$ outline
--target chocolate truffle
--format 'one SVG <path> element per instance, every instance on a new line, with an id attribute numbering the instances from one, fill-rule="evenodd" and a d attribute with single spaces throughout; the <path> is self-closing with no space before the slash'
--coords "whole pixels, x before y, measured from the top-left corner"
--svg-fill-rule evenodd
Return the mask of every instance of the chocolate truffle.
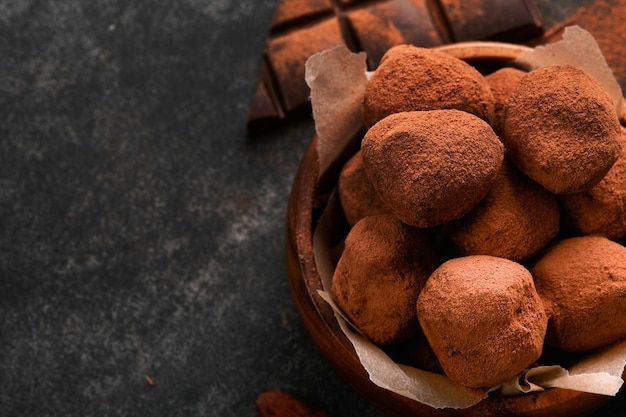
<path id="1" fill-rule="evenodd" d="M 559 230 L 560 217 L 558 204 L 554 195 L 527 177 L 514 167 L 509 161 L 505 160 L 502 169 L 496 179 L 493 187 L 476 208 L 460 219 L 447 223 L 444 227 L 444 231 L 462 255 L 489 255 L 501 257 L 520 262 L 533 255 L 545 246 L 555 237 Z"/>
<path id="2" fill-rule="evenodd" d="M 509 157 L 525 174 L 555 194 L 567 194 L 586 190 L 601 180 L 619 156 L 621 147 L 619 123 L 612 100 L 596 80 L 582 70 L 567 65 L 543 67 L 529 72 L 521 78 L 507 103 L 503 139 Z"/>
<path id="3" fill-rule="evenodd" d="M 379 66 L 373 73 L 366 88 L 362 110 L 364 124 L 368 128 L 390 114 L 406 111 L 446 109 L 457 109 L 472 113 L 490 123 L 494 120 L 494 99 L 490 88 L 482 75 L 473 67 L 461 60 L 443 52 L 409 45 L 399 45 L 388 50 L 383 57 Z"/>
<path id="4" fill-rule="evenodd" d="M 346 239 L 344 251 L 339 260 L 332 279 L 331 291 L 337 304 L 356 327 L 375 344 L 384 345 L 402 342 L 420 333 L 420 328 L 415 312 L 415 304 L 420 291 L 430 274 L 437 266 L 436 255 L 428 240 L 421 230 L 404 225 L 391 215 L 376 215 L 363 218 L 351 229 Z"/>
<path id="5" fill-rule="evenodd" d="M 422 228 L 431 227 L 461 217 L 477 205 L 490 189 L 504 159 L 504 147 L 488 124 L 474 115 L 458 110 L 434 110 L 396 113 L 385 118 L 372 127 L 365 135 L 362 141 L 362 156 L 366 173 L 376 191 L 390 211 L 402 221 L 410 225 Z"/>
<path id="6" fill-rule="evenodd" d="M 339 175 L 337 188 L 340 201 L 347 220 L 350 226 L 353 226 L 358 220 L 369 215 L 390 213 L 371 184 L 364 171 L 363 162 L 361 151 L 358 151 L 344 166 Z"/>
<path id="7" fill-rule="evenodd" d="M 559 199 L 566 224 L 577 232 L 584 235 L 601 234 L 612 240 L 619 240 L 626 236 L 626 128 L 621 127 L 622 151 L 617 161 L 599 183 L 587 191 L 578 193 L 559 196 Z"/>
<path id="8" fill-rule="evenodd" d="M 474 388 L 495 386 L 514 377 L 536 361 L 541 354 L 547 325 L 547 317 L 529 271 L 520 264 L 503 258 L 481 255 L 450 259 L 434 271 L 417 300 L 417 315 L 423 331 L 448 377 L 459 384 Z"/>
<path id="9" fill-rule="evenodd" d="M 607 345 L 626 336 L 626 247 L 600 236 L 584 236 L 565 239 L 557 243 L 530 269 L 535 281 L 537 290 L 543 301 L 550 320 L 545 342 L 550 346 L 569 351 L 587 351 Z"/>
<path id="10" fill-rule="evenodd" d="M 495 102 L 494 111 L 494 121 L 492 125 L 495 131 L 500 134 L 502 132 L 506 105 L 509 97 L 514 90 L 517 84 L 521 78 L 526 72 L 513 67 L 503 67 L 485 76 L 485 79 L 490 87 L 494 97 Z"/>

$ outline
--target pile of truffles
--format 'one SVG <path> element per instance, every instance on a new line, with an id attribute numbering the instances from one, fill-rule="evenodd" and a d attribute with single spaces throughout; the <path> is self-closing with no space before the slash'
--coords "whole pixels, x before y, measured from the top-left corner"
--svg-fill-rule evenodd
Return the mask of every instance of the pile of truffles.
<path id="1" fill-rule="evenodd" d="M 331 292 L 337 304 L 361 334 L 405 363 L 444 374 L 461 385 L 475 388 L 494 387 L 540 362 L 544 352 L 587 352 L 626 338 L 626 227 L 626 130 L 620 125 L 612 99 L 590 75 L 572 66 L 549 66 L 527 72 L 511 67 L 484 74 L 464 61 L 435 50 L 403 45 L 389 49 L 368 82 L 361 110 L 366 131 L 359 150 L 344 166 L 338 178 L 338 194 L 349 230 L 333 276 Z"/>

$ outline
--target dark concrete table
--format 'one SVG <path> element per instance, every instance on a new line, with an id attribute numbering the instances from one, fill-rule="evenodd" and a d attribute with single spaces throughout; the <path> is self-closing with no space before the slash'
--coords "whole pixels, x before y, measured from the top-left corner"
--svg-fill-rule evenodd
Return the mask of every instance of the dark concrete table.
<path id="1" fill-rule="evenodd" d="M 323 360 L 302 327 L 290 297 L 283 257 L 283 227 L 290 184 L 305 146 L 313 134 L 313 124 L 307 120 L 285 126 L 252 141 L 245 137 L 245 115 L 256 81 L 259 58 L 276 1 L 194 0 L 156 1 L 0 0 L 0 416 L 256 416 L 255 400 L 263 390 L 283 389 L 327 409 L 334 416 L 375 416 L 379 413 L 355 395 Z"/>

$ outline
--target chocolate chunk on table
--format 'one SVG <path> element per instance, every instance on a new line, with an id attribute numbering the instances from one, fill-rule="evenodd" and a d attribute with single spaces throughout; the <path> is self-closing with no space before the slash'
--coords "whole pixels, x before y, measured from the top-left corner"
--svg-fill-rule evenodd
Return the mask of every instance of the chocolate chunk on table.
<path id="1" fill-rule="evenodd" d="M 425 47 L 470 40 L 494 40 L 520 42 L 541 35 L 543 28 L 538 11 L 531 0 L 333 0 L 281 0 L 277 5 L 262 58 L 258 85 L 249 110 L 247 121 L 248 134 L 253 135 L 291 118 L 310 114 L 309 89 L 305 81 L 305 63 L 309 56 L 342 43 L 354 51 L 366 51 L 369 70 L 375 69 L 386 50 L 395 45 L 407 43 Z"/>

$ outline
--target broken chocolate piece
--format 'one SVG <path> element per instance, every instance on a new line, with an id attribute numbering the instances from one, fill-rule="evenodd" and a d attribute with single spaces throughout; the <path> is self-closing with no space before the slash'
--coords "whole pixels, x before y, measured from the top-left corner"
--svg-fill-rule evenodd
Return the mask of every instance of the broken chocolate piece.
<path id="1" fill-rule="evenodd" d="M 429 47 L 461 41 L 478 40 L 522 41 L 542 34 L 542 25 L 536 8 L 531 0 L 474 0 L 467 2 L 455 0 L 280 0 L 274 16 L 264 50 L 258 84 L 247 117 L 248 134 L 252 135 L 300 115 L 310 115 L 309 89 L 304 78 L 306 60 L 315 53 L 343 44 L 355 52 L 363 51 L 367 53 L 367 63 L 370 70 L 374 70 L 386 50 L 400 44 L 411 44 L 423 47 Z"/>

